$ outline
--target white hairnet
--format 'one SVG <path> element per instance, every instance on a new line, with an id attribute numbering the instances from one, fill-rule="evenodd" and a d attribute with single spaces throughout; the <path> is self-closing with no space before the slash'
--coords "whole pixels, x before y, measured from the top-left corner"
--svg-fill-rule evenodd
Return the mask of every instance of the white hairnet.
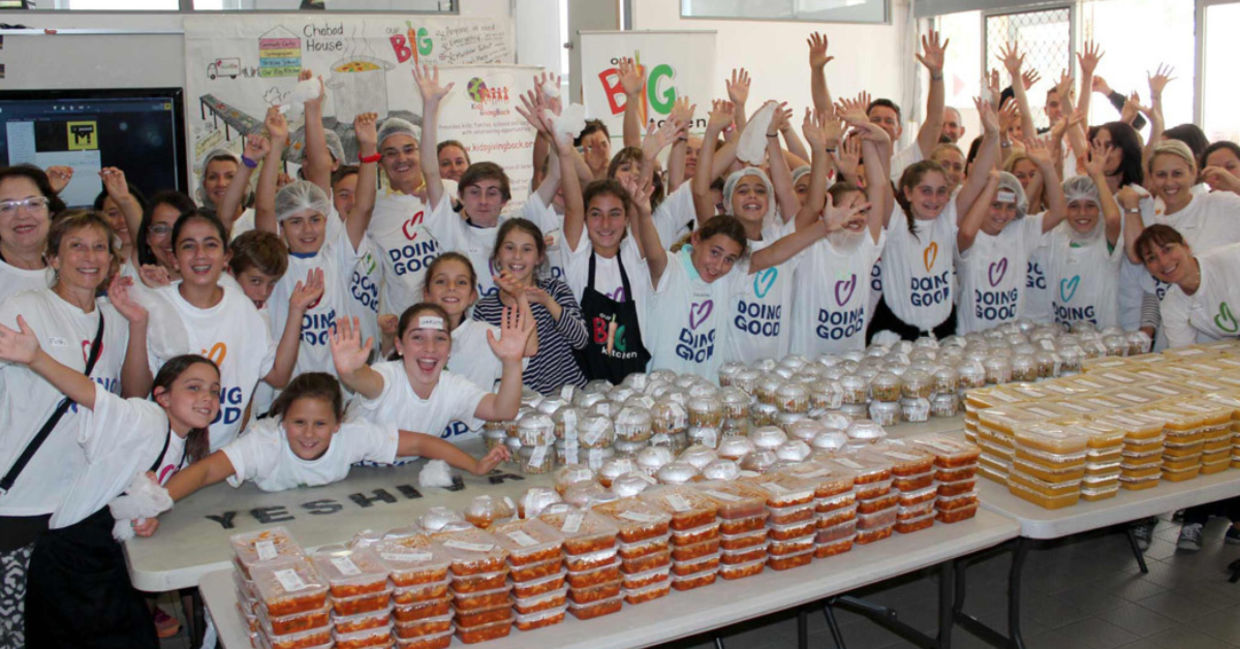
<path id="1" fill-rule="evenodd" d="M 1077 175 L 1065 180 L 1062 185 L 1065 196 L 1066 202 L 1070 203 L 1077 200 L 1086 200 L 1092 202 L 1096 205 L 1100 206 L 1100 198 L 1098 190 L 1093 180 L 1087 176 L 1081 175 Z"/>
<path id="2" fill-rule="evenodd" d="M 412 137 L 416 140 L 420 140 L 421 135 L 420 128 L 407 120 L 396 117 L 388 117 L 383 123 L 378 132 L 377 137 L 379 148 L 382 148 L 385 140 L 393 135 L 402 134 L 406 134 Z"/>
<path id="3" fill-rule="evenodd" d="M 310 181 L 300 180 L 289 184 L 278 191 L 275 197 L 275 209 L 277 220 L 282 221 L 291 216 L 308 210 L 327 216 L 331 211 L 331 203 L 326 193 L 317 185 Z"/>
<path id="4" fill-rule="evenodd" d="M 330 153 L 337 162 L 344 164 L 345 160 L 344 148 L 341 138 L 335 131 L 328 130 L 325 132 L 326 146 Z"/>
<path id="5" fill-rule="evenodd" d="M 997 189 L 998 191 L 997 196 L 1006 191 L 1012 192 L 1015 196 L 1015 201 L 1018 217 L 1025 217 L 1028 207 L 1028 200 L 1020 181 L 1012 173 L 1000 171 Z"/>
<path id="6" fill-rule="evenodd" d="M 802 165 L 791 171 L 791 176 L 792 184 L 795 184 L 800 178 L 809 174 L 812 168 L 808 165 Z"/>
<path id="7" fill-rule="evenodd" d="M 759 167 L 745 167 L 730 174 L 725 181 L 723 193 L 725 209 L 728 213 L 732 213 L 732 197 L 739 180 L 747 175 L 753 175 L 760 179 L 766 187 L 768 199 L 767 210 L 763 218 L 764 224 L 774 219 L 775 201 L 772 183 L 764 172 Z"/>

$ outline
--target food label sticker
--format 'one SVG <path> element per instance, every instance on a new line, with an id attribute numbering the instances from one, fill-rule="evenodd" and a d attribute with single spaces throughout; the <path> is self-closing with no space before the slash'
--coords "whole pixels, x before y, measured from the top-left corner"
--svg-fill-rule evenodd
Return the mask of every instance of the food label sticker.
<path id="1" fill-rule="evenodd" d="M 597 472 L 601 467 L 605 460 L 607 459 L 603 449 L 597 448 L 590 448 L 587 453 L 587 464 L 590 469 Z"/>
<path id="2" fill-rule="evenodd" d="M 846 458 L 834 458 L 837 463 L 849 468 L 856 470 L 861 470 L 863 467 L 858 463 L 850 459 Z"/>
<path id="3" fill-rule="evenodd" d="M 683 512 L 691 509 L 691 505 L 682 495 L 673 493 L 668 495 L 664 498 L 668 505 L 678 512 Z"/>
<path id="4" fill-rule="evenodd" d="M 307 585 L 294 569 L 283 569 L 274 571 L 274 576 L 286 592 L 293 592 L 306 589 Z"/>
<path id="5" fill-rule="evenodd" d="M 330 561 L 343 576 L 355 576 L 361 574 L 361 570 L 348 556 L 343 557 L 332 557 Z"/>
<path id="6" fill-rule="evenodd" d="M 494 548 L 494 544 L 484 543 L 477 543 L 455 540 L 448 540 L 443 542 L 443 546 L 471 552 L 489 552 Z"/>
<path id="7" fill-rule="evenodd" d="M 571 438 L 565 437 L 564 456 L 565 460 L 563 463 L 567 465 L 575 465 L 580 463 L 579 456 L 579 448 L 574 432 L 574 434 Z"/>
<path id="8" fill-rule="evenodd" d="M 657 484 L 657 480 L 652 476 L 648 474 L 643 471 L 638 471 L 634 473 L 641 479 L 651 485 Z"/>
<path id="9" fill-rule="evenodd" d="M 255 550 L 259 560 L 267 560 L 274 559 L 278 554 L 273 541 L 268 539 L 255 542 Z"/>
<path id="10" fill-rule="evenodd" d="M 546 457 L 548 446 L 535 446 L 532 451 L 528 462 L 528 466 L 535 468 L 541 465 Z"/>
<path id="11" fill-rule="evenodd" d="M 653 515 L 634 511 L 623 511 L 617 517 L 641 523 L 649 523 L 657 521 L 658 517 Z"/>
<path id="12" fill-rule="evenodd" d="M 379 556 L 385 560 L 396 562 L 413 563 L 427 561 L 432 558 L 432 554 L 424 552 L 382 552 Z"/>
<path id="13" fill-rule="evenodd" d="M 730 502 L 737 502 L 742 499 L 738 496 L 720 491 L 711 489 L 712 490 L 705 490 L 705 493 L 715 498 Z"/>
<path id="14" fill-rule="evenodd" d="M 584 517 L 584 515 L 580 512 L 571 512 L 566 517 L 560 530 L 565 533 L 572 534 L 576 533 L 580 530 Z"/>
<path id="15" fill-rule="evenodd" d="M 514 530 L 506 535 L 519 545 L 523 547 L 528 547 L 537 544 L 537 541 L 527 533 L 521 530 Z"/>

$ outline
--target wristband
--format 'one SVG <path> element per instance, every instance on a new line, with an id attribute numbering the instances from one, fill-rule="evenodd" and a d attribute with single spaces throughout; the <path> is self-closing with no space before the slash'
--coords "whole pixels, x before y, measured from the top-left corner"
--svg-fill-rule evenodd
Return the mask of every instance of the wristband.
<path id="1" fill-rule="evenodd" d="M 771 134 L 767 133 L 766 136 L 768 138 L 777 138 L 779 137 L 779 133 Z"/>
<path id="2" fill-rule="evenodd" d="M 248 157 L 243 154 L 240 159 L 243 165 L 251 169 L 258 167 L 258 162 Z"/>
<path id="3" fill-rule="evenodd" d="M 931 72 L 930 77 L 932 81 L 942 81 L 944 78 L 943 71 Z"/>
<path id="4" fill-rule="evenodd" d="M 376 163 L 381 160 L 382 156 L 380 153 L 375 153 L 368 156 L 364 156 L 359 151 L 358 158 L 359 162 L 364 163 Z"/>
<path id="5" fill-rule="evenodd" d="M 829 148 L 825 148 L 825 151 L 830 154 L 834 154 L 837 152 L 837 148 L 833 147 L 827 147 Z"/>

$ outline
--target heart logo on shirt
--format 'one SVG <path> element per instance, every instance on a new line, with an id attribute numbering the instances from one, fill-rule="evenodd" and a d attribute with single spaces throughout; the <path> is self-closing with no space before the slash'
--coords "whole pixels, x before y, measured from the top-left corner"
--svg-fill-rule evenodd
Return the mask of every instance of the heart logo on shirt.
<path id="1" fill-rule="evenodd" d="M 937 242 L 932 242 L 923 250 L 923 261 L 927 272 L 931 271 L 937 258 L 938 250 Z"/>
<path id="2" fill-rule="evenodd" d="M 1061 279 L 1060 284 L 1060 291 L 1061 297 L 1064 302 L 1069 302 L 1074 296 L 1080 281 L 1080 276 L 1076 275 L 1069 279 Z"/>
<path id="3" fill-rule="evenodd" d="M 694 302 L 691 306 L 689 317 L 690 328 L 696 330 L 709 316 L 713 310 L 713 300 L 709 299 L 703 302 Z"/>
<path id="4" fill-rule="evenodd" d="M 623 286 L 618 286 L 612 293 L 606 294 L 610 299 L 617 302 L 624 302 L 626 297 L 625 292 Z"/>
<path id="5" fill-rule="evenodd" d="M 205 349 L 200 350 L 202 355 L 215 363 L 218 367 L 222 367 L 227 354 L 227 347 L 225 343 L 221 342 L 217 342 L 209 350 Z"/>
<path id="6" fill-rule="evenodd" d="M 835 283 L 834 291 L 837 304 L 842 307 L 851 300 L 857 281 L 857 276 L 854 272 L 847 281 L 840 280 Z"/>
<path id="7" fill-rule="evenodd" d="M 416 239 L 418 235 L 417 226 L 423 222 L 424 216 L 424 210 L 420 210 L 402 225 L 402 230 L 404 235 L 408 240 L 412 241 Z"/>
<path id="8" fill-rule="evenodd" d="M 992 288 L 996 287 L 1002 280 L 1005 275 L 1008 265 L 1008 259 L 1005 257 L 998 262 L 993 262 L 989 265 L 988 272 L 988 278 Z"/>
<path id="9" fill-rule="evenodd" d="M 82 347 L 84 362 L 89 363 L 90 350 L 92 342 L 92 340 L 82 340 Z M 104 348 L 102 338 L 99 345 L 99 356 L 102 357 Z"/>
<path id="10" fill-rule="evenodd" d="M 1229 305 L 1225 302 L 1221 302 L 1219 306 L 1219 312 L 1214 318 L 1215 324 L 1221 329 L 1229 333 L 1235 333 L 1240 329 L 1240 325 L 1230 310 Z"/>
<path id="11" fill-rule="evenodd" d="M 754 281 L 754 293 L 759 298 L 765 298 L 777 278 L 778 271 L 776 267 L 771 267 L 755 274 Z"/>

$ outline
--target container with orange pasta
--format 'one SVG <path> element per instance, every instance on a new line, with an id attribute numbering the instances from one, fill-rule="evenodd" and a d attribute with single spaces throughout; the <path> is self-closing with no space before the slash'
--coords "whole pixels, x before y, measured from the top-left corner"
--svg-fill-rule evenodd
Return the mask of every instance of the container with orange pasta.
<path id="1" fill-rule="evenodd" d="M 781 555 L 776 555 L 772 554 L 767 561 L 767 565 L 774 570 L 786 570 L 808 565 L 814 557 L 814 549 L 812 539 L 807 549 L 792 553 Z"/>
<path id="2" fill-rule="evenodd" d="M 561 607 L 567 603 L 568 587 L 563 587 L 557 590 L 530 597 L 519 597 L 514 600 L 513 608 L 520 614 L 526 614 Z"/>
<path id="3" fill-rule="evenodd" d="M 396 636 L 402 638 L 411 638 L 437 634 L 454 629 L 453 614 L 448 614 L 409 622 L 397 622 L 394 626 Z"/>
<path id="4" fill-rule="evenodd" d="M 570 602 L 568 606 L 568 611 L 575 617 L 582 620 L 590 619 L 617 612 L 622 608 L 622 597 L 618 590 L 617 585 L 617 592 L 614 596 L 604 599 L 586 603 Z"/>
<path id="5" fill-rule="evenodd" d="M 732 580 L 745 578 L 761 573 L 765 567 L 766 561 L 766 557 L 745 563 L 724 565 L 720 567 L 718 575 L 726 579 Z M 715 574 L 711 573 L 709 583 L 713 583 Z M 681 589 L 678 583 L 672 584 L 679 589 Z"/>
<path id="6" fill-rule="evenodd" d="M 446 595 L 440 598 L 408 604 L 397 603 L 393 608 L 392 616 L 395 620 L 406 622 L 445 614 L 451 611 L 451 598 Z"/>
<path id="7" fill-rule="evenodd" d="M 546 577 L 525 581 L 514 581 L 512 585 L 514 595 L 519 598 L 536 596 L 561 589 L 565 586 L 567 572 L 562 569 L 555 574 Z"/>
<path id="8" fill-rule="evenodd" d="M 320 610 L 327 604 L 328 586 L 309 561 L 303 558 L 282 558 L 253 566 L 251 573 L 262 609 L 269 616 L 284 616 Z"/>
<path id="9" fill-rule="evenodd" d="M 557 506 L 541 513 L 539 519 L 559 531 L 564 537 L 564 550 L 566 554 L 584 554 L 612 548 L 617 544 L 618 527 L 607 518 L 592 511 L 573 508 L 569 506 Z"/>
<path id="10" fill-rule="evenodd" d="M 593 586 L 581 588 L 570 588 L 569 593 L 569 600 L 574 603 L 583 604 L 604 600 L 620 594 L 621 586 L 621 581 L 618 575 L 614 581 L 602 583 Z"/>
<path id="11" fill-rule="evenodd" d="M 507 551 L 500 546 L 494 536 L 482 530 L 473 528 L 434 534 L 432 538 L 446 549 L 450 562 L 450 570 L 453 574 L 462 576 L 499 571 L 503 569 L 507 558 Z"/>
<path id="12" fill-rule="evenodd" d="M 403 587 L 447 581 L 449 558 L 444 549 L 424 534 L 416 534 L 394 539 L 386 539 L 371 547 L 389 573 L 389 578 L 396 587 Z"/>
<path id="13" fill-rule="evenodd" d="M 560 558 L 563 535 L 554 528 L 539 519 L 524 519 L 497 524 L 490 530 L 500 546 L 508 552 L 508 561 L 512 566 L 519 567 Z"/>
<path id="14" fill-rule="evenodd" d="M 456 609 L 454 618 L 456 629 L 470 628 L 505 620 L 511 620 L 514 611 L 508 603 L 503 603 L 472 610 Z"/>
<path id="15" fill-rule="evenodd" d="M 593 506 L 594 511 L 607 517 L 617 526 L 619 540 L 623 543 L 633 544 L 666 535 L 669 530 L 671 516 L 663 510 L 635 497 L 629 497 Z"/>
<path id="16" fill-rule="evenodd" d="M 396 638 L 396 649 L 447 649 L 451 644 L 453 633 L 452 631 L 442 633 L 418 638 L 406 639 Z"/>
<path id="17" fill-rule="evenodd" d="M 567 604 L 556 608 L 523 614 L 520 613 L 515 616 L 514 623 L 517 628 L 522 631 L 528 631 L 549 626 L 560 623 L 564 620 L 567 609 Z"/>
<path id="18" fill-rule="evenodd" d="M 511 621 L 507 620 L 465 629 L 458 628 L 455 633 L 457 638 L 466 644 L 472 644 L 486 641 L 508 636 L 512 626 Z"/>
<path id="19" fill-rule="evenodd" d="M 283 526 L 278 526 L 259 531 L 232 535 L 229 540 L 234 552 L 236 564 L 247 579 L 252 579 L 251 568 L 258 564 L 280 558 L 291 558 L 304 557 L 306 553 Z"/>
<path id="20" fill-rule="evenodd" d="M 662 510 L 671 516 L 670 526 L 674 530 L 689 530 L 713 523 L 716 519 L 718 507 L 716 502 L 692 487 L 680 486 L 667 486 L 645 491 L 638 498 Z"/>

